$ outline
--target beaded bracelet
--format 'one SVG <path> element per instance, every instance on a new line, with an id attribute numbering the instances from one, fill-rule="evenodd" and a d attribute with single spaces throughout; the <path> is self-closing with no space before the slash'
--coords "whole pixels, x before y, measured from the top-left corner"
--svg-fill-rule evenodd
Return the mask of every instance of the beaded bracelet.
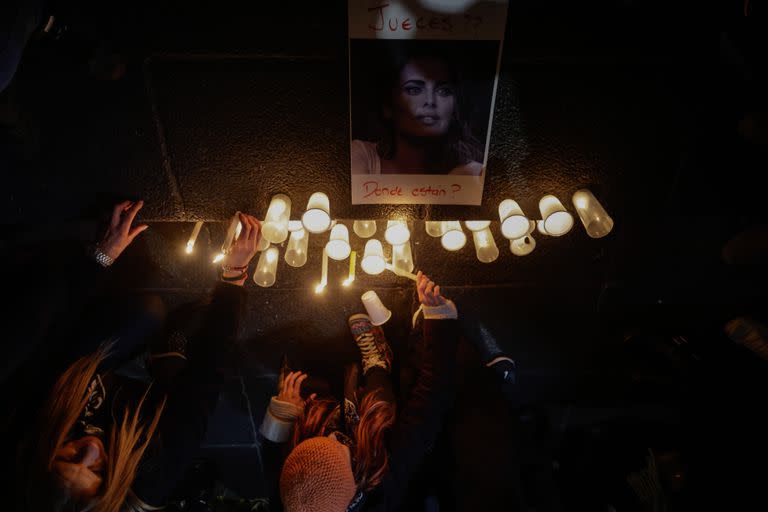
<path id="1" fill-rule="evenodd" d="M 226 264 L 222 264 L 220 269 L 224 272 L 234 272 L 232 271 L 244 272 L 248 269 L 248 265 L 240 266 L 231 266 Z"/>
<path id="2" fill-rule="evenodd" d="M 245 279 L 249 276 L 247 272 L 243 272 L 240 274 L 235 276 L 229 277 L 227 277 L 222 274 L 220 277 L 221 280 L 227 282 L 236 282 Z"/>

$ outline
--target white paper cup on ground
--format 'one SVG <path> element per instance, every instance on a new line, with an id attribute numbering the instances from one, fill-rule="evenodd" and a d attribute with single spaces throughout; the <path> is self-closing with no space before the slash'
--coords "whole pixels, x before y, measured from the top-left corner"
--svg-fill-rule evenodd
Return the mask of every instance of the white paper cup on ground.
<path id="1" fill-rule="evenodd" d="M 392 314 L 390 310 L 385 307 L 376 293 L 377 292 L 371 290 L 364 293 L 361 298 L 364 306 L 371 320 L 372 324 L 377 326 L 383 324 L 389 320 Z"/>

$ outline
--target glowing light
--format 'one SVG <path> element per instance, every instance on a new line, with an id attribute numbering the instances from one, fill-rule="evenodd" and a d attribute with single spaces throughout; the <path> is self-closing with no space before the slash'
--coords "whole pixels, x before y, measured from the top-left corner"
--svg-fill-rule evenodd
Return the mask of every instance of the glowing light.
<path id="1" fill-rule="evenodd" d="M 302 222 L 306 230 L 314 234 L 322 233 L 328 230 L 331 224 L 330 209 L 328 196 L 321 192 L 315 192 L 310 196 L 306 210 L 302 217 Z"/>
<path id="2" fill-rule="evenodd" d="M 287 196 L 283 194 L 276 194 L 271 200 L 262 227 L 262 234 L 267 241 L 277 244 L 284 242 L 288 236 L 288 225 L 291 208 L 291 199 Z"/>
<path id="3" fill-rule="evenodd" d="M 198 221 L 195 225 L 188 241 L 186 245 L 186 249 L 185 250 L 188 255 L 192 253 L 198 236 L 204 221 Z"/>
<path id="4" fill-rule="evenodd" d="M 467 238 L 462 229 L 459 221 L 446 221 L 444 224 L 444 233 L 441 238 L 441 243 L 444 249 L 451 251 L 455 251 L 459 250 L 465 246 Z"/>
<path id="5" fill-rule="evenodd" d="M 262 287 L 270 287 L 276 282 L 276 276 L 277 263 L 279 256 L 279 250 L 275 247 L 270 247 L 260 255 L 253 277 L 254 283 Z"/>
<path id="6" fill-rule="evenodd" d="M 293 267 L 301 267 L 306 263 L 309 237 L 307 233 L 303 228 L 291 232 L 284 257 L 287 264 Z"/>
<path id="7" fill-rule="evenodd" d="M 491 221 L 487 220 L 481 220 L 477 221 L 465 221 L 466 228 L 472 231 L 482 231 L 490 226 Z"/>
<path id="8" fill-rule="evenodd" d="M 503 236 L 508 239 L 516 239 L 526 234 L 529 227 L 529 220 L 523 213 L 519 205 L 516 201 L 510 199 L 506 199 L 499 204 L 499 215 L 501 223 L 501 231 Z"/>
<path id="9" fill-rule="evenodd" d="M 588 235 L 593 238 L 600 238 L 605 236 L 610 233 L 614 225 L 613 220 L 605 210 L 601 204 L 589 190 L 585 189 L 580 189 L 575 192 L 572 198 L 573 204 Z"/>
<path id="10" fill-rule="evenodd" d="M 544 228 L 550 236 L 560 236 L 566 234 L 573 227 L 573 219 L 572 214 L 568 213 L 558 198 L 553 195 L 546 195 L 539 201 L 539 207 L 544 223 Z"/>
<path id="11" fill-rule="evenodd" d="M 377 229 L 376 220 L 355 220 L 353 224 L 353 230 L 356 235 L 361 238 L 369 238 L 375 234 Z"/>
<path id="12" fill-rule="evenodd" d="M 397 273 L 408 273 L 412 272 L 414 268 L 414 264 L 412 255 L 411 244 L 407 241 L 405 244 L 392 246 L 392 263 L 394 268 L 397 269 Z"/>
<path id="13" fill-rule="evenodd" d="M 385 233 L 385 240 L 392 245 L 401 245 L 409 241 L 410 237 L 410 232 L 405 221 L 399 220 L 391 220 L 387 222 L 387 227 Z"/>
<path id="14" fill-rule="evenodd" d="M 367 274 L 374 275 L 382 274 L 386 267 L 386 262 L 384 258 L 382 245 L 380 241 L 375 239 L 371 239 L 366 243 L 363 257 L 361 261 L 361 267 Z"/>
<path id="15" fill-rule="evenodd" d="M 495 261 L 499 255 L 499 250 L 496 244 L 489 226 L 484 229 L 479 231 L 474 231 L 472 234 L 478 260 L 484 263 L 489 263 Z"/>
<path id="16" fill-rule="evenodd" d="M 525 256 L 529 254 L 534 250 L 536 246 L 536 241 L 531 235 L 527 235 L 518 239 L 510 241 L 510 249 L 513 254 L 517 256 Z"/>
<path id="17" fill-rule="evenodd" d="M 338 223 L 332 228 L 329 239 L 326 245 L 325 249 L 329 257 L 338 261 L 346 259 L 350 255 L 351 249 L 349 242 L 349 234 L 348 229 L 344 224 Z"/>
<path id="18" fill-rule="evenodd" d="M 444 232 L 444 223 L 441 221 L 425 221 L 425 230 L 428 235 L 432 237 L 441 237 Z"/>

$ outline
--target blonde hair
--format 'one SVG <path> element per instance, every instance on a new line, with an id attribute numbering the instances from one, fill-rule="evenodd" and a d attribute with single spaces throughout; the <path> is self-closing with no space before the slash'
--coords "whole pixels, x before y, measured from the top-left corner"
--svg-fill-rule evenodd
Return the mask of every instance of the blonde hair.
<path id="1" fill-rule="evenodd" d="M 79 359 L 72 364 L 59 376 L 41 413 L 37 456 L 31 460 L 36 467 L 33 471 L 27 487 L 27 501 L 35 501 L 34 493 L 39 493 L 38 483 L 50 480 L 57 451 L 66 443 L 69 434 L 79 418 L 89 399 L 88 389 L 101 362 L 108 356 L 112 343 L 106 343 L 92 354 Z M 136 474 L 139 463 L 153 436 L 165 405 L 166 397 L 161 400 L 149 421 L 141 421 L 141 410 L 147 397 L 148 388 L 134 409 L 126 405 L 121 421 L 112 425 L 105 449 L 107 458 L 101 493 L 89 511 L 100 512 L 118 512 L 125 501 Z M 52 504 L 48 507 L 58 508 Z"/>

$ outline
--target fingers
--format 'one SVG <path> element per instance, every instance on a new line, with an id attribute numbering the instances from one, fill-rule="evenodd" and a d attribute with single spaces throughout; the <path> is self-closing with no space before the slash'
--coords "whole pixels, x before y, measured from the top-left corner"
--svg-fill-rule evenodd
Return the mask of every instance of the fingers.
<path id="1" fill-rule="evenodd" d="M 292 389 L 292 385 L 293 381 L 300 372 L 289 372 L 285 379 L 283 383 L 283 386 L 281 390 L 281 394 L 286 393 L 291 389 Z"/>
<path id="2" fill-rule="evenodd" d="M 301 386 L 304 381 L 309 376 L 306 374 L 301 374 L 298 378 L 294 380 L 294 387 L 293 392 L 294 396 L 300 396 L 300 392 Z"/>
<path id="3" fill-rule="evenodd" d="M 253 225 L 253 230 L 251 234 L 254 241 L 254 242 L 258 242 L 259 237 L 260 239 L 261 223 L 255 217 L 251 216 L 249 216 L 250 219 Z"/>
<path id="4" fill-rule="evenodd" d="M 114 206 L 111 221 L 111 226 L 116 229 L 120 224 L 123 212 L 133 204 L 131 201 L 126 200 Z"/>
<path id="5" fill-rule="evenodd" d="M 417 274 L 417 289 L 419 300 L 423 305 L 430 306 L 438 306 L 444 303 L 444 299 L 441 295 L 440 286 L 435 284 L 435 282 L 430 280 L 426 275 L 419 271 Z"/>
<path id="6" fill-rule="evenodd" d="M 312 393 L 309 398 L 308 400 L 313 400 L 317 397 L 317 393 Z"/>
<path id="7" fill-rule="evenodd" d="M 424 301 L 424 290 L 428 281 L 420 270 L 417 274 L 417 282 L 416 286 L 419 299 L 420 303 Z"/>
<path id="8" fill-rule="evenodd" d="M 296 372 L 290 372 L 285 379 L 282 388 L 279 393 L 279 396 L 287 398 L 296 397 L 300 397 L 300 393 L 301 385 L 308 376 L 308 374 L 298 371 Z"/>
<path id="9" fill-rule="evenodd" d="M 144 202 L 140 200 L 133 204 L 127 211 L 122 221 L 121 226 L 125 233 L 127 234 L 138 212 L 143 206 Z"/>
<path id="10" fill-rule="evenodd" d="M 238 213 L 240 221 L 242 226 L 242 230 L 239 239 L 245 240 L 249 239 L 252 227 L 246 215 L 242 213 Z"/>
<path id="11" fill-rule="evenodd" d="M 149 226 L 145 224 L 142 224 L 131 229 L 128 235 L 129 241 L 129 243 L 133 241 L 139 234 L 146 230 Z"/>

